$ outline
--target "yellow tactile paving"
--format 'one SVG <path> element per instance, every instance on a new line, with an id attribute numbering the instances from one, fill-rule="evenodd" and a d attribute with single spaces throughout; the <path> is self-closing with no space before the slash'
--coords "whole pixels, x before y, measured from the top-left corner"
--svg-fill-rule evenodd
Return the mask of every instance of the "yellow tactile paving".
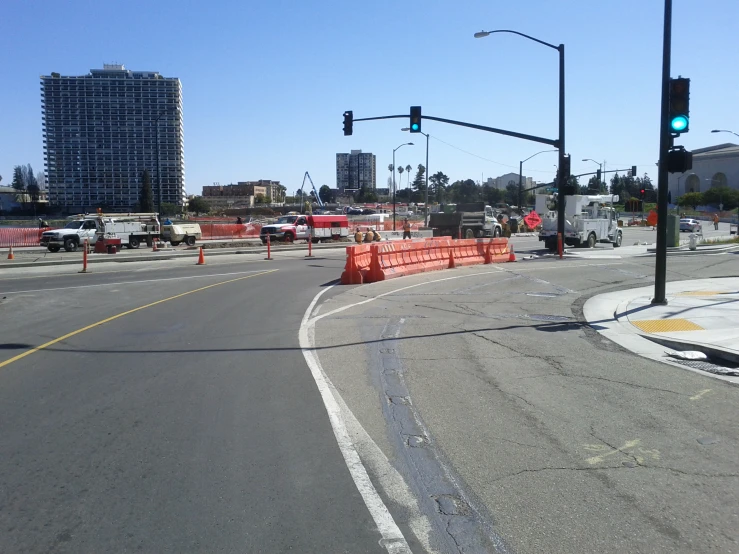
<path id="1" fill-rule="evenodd" d="M 675 332 L 688 331 L 695 331 L 704 330 L 702 327 L 686 319 L 676 318 L 671 319 L 655 320 L 643 320 L 631 321 L 632 324 L 647 333 Z"/>
<path id="2" fill-rule="evenodd" d="M 725 294 L 725 292 L 717 291 L 686 291 L 677 294 L 677 296 L 711 296 L 716 295 Z"/>

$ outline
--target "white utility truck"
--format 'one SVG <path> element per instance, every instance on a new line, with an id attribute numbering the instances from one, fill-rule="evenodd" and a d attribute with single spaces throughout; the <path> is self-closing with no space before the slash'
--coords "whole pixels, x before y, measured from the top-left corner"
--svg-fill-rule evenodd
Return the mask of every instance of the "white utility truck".
<path id="1" fill-rule="evenodd" d="M 64 228 L 47 231 L 43 232 L 40 241 L 40 246 L 46 246 L 49 251 L 58 252 L 62 247 L 68 252 L 73 252 L 87 240 L 90 245 L 94 244 L 99 237 L 103 236 L 120 238 L 122 245 L 128 248 L 138 248 L 142 242 L 152 247 L 152 241 L 160 239 L 160 225 L 156 213 L 133 213 L 111 214 L 98 213 L 81 215 L 76 219 L 66 224 Z"/>
<path id="2" fill-rule="evenodd" d="M 612 243 L 614 247 L 620 247 L 622 242 L 622 229 L 618 227 L 618 223 L 613 205 L 619 200 L 619 195 L 574 195 L 565 197 L 565 231 L 564 242 L 566 246 L 584 247 L 593 248 L 597 242 Z M 551 195 L 536 195 L 536 211 L 544 215 L 539 240 L 544 242 L 546 247 L 553 252 L 557 249 L 558 216 L 555 207 L 555 197 Z"/>

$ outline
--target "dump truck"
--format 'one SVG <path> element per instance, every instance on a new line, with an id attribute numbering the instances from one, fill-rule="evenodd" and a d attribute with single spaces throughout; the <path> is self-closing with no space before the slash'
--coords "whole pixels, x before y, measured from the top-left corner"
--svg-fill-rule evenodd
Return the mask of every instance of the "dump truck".
<path id="1" fill-rule="evenodd" d="M 498 237 L 502 235 L 503 228 L 496 218 L 492 207 L 482 202 L 456 204 L 454 212 L 449 213 L 439 212 L 430 214 L 429 225 L 433 230 L 433 236 L 448 236 L 454 238 L 473 238 Z"/>

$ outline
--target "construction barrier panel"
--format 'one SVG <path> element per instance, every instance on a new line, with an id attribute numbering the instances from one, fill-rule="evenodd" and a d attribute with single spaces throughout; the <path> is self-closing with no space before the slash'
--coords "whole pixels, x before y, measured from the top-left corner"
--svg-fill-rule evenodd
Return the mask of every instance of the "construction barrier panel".
<path id="1" fill-rule="evenodd" d="M 252 224 L 216 223 L 200 223 L 203 240 L 226 239 L 253 238 L 258 238 L 260 232 L 261 226 Z"/>
<path id="2" fill-rule="evenodd" d="M 360 244 L 346 247 L 347 255 L 347 260 L 344 272 L 342 273 L 341 280 L 341 284 L 361 284 L 365 282 L 371 282 L 370 276 L 370 272 L 372 256 L 372 244 Z"/>
<path id="3" fill-rule="evenodd" d="M 43 232 L 51 229 L 48 228 L 28 227 L 0 227 L 0 247 L 29 247 L 38 246 Z"/>
<path id="4" fill-rule="evenodd" d="M 356 284 L 381 281 L 392 278 L 453 267 L 507 262 L 512 259 L 510 246 L 507 238 L 453 240 L 447 237 L 398 241 L 389 241 L 373 244 L 348 246 L 346 264 L 341 280 L 342 284 Z"/>

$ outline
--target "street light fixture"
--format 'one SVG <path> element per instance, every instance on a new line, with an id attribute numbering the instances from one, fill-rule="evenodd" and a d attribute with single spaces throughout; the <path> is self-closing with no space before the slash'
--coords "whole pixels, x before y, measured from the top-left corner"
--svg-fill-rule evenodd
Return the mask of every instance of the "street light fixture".
<path id="1" fill-rule="evenodd" d="M 474 38 L 483 38 L 496 33 L 505 33 L 514 34 L 538 43 L 558 51 L 559 55 L 559 137 L 556 145 L 559 151 L 559 166 L 564 167 L 563 162 L 565 154 L 565 48 L 564 44 L 554 45 L 520 32 L 512 30 L 498 29 L 500 30 L 482 31 L 474 33 Z M 562 176 L 558 174 L 558 188 L 560 200 L 557 204 L 558 208 L 558 236 L 564 242 L 565 230 L 565 209 L 564 196 L 562 192 L 566 183 Z"/>
<path id="2" fill-rule="evenodd" d="M 392 171 L 393 179 L 392 181 L 393 185 L 393 231 L 397 230 L 396 229 L 396 193 L 395 170 L 395 152 L 402 147 L 406 145 L 414 145 L 414 143 L 410 142 L 408 143 L 404 143 L 393 149 L 392 163 L 393 167 L 393 173 Z"/>
<path id="3" fill-rule="evenodd" d="M 429 170 L 428 166 L 429 162 L 429 141 L 430 135 L 421 131 L 417 131 L 426 137 L 426 156 L 425 179 L 425 198 L 424 203 L 425 209 L 424 226 L 428 226 L 429 204 L 429 188 L 428 184 L 429 176 Z M 408 131 L 412 130 L 408 127 L 406 127 L 401 129 L 401 131 Z"/>
<path id="4" fill-rule="evenodd" d="M 739 134 L 729 130 L 723 130 L 715 129 L 710 132 L 712 133 L 729 133 L 733 134 L 738 137 L 739 137 Z"/>
<path id="5" fill-rule="evenodd" d="M 601 165 L 601 163 L 593 159 L 589 158 L 581 160 L 584 162 L 590 161 L 598 165 L 601 172 L 602 179 L 605 181 L 605 175 L 603 171 L 605 164 L 605 160 Z M 599 188 L 601 185 L 601 183 L 599 183 Z"/>
<path id="6" fill-rule="evenodd" d="M 549 149 L 538 152 L 523 160 L 519 162 L 519 173 L 518 196 L 518 203 L 519 213 L 523 215 L 522 200 L 522 169 L 523 163 L 527 161 L 540 154 L 548 152 L 554 152 L 558 150 Z"/>

